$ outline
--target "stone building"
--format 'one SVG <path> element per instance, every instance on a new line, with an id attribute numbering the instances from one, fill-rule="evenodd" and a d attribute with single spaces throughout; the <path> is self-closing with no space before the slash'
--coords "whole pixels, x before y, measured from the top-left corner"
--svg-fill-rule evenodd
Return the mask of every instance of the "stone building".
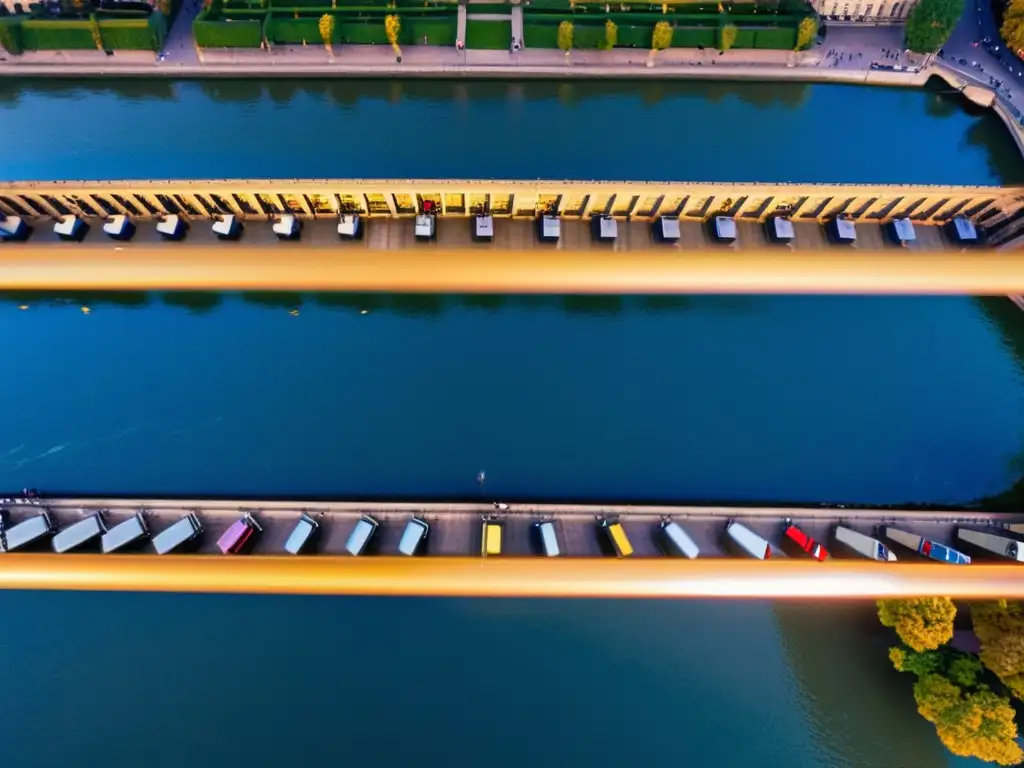
<path id="1" fill-rule="evenodd" d="M 917 0 L 812 0 L 812 4 L 824 22 L 876 24 L 896 24 L 905 22 Z"/>

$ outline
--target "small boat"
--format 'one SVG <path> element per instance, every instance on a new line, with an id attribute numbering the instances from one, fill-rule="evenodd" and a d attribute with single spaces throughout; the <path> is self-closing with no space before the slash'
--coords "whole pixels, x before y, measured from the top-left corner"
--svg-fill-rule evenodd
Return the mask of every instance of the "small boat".
<path id="1" fill-rule="evenodd" d="M 805 552 L 818 561 L 825 561 L 829 556 L 827 550 L 819 543 L 809 536 L 796 526 L 789 520 L 787 520 L 784 535 L 798 546 Z"/>
<path id="2" fill-rule="evenodd" d="M 927 558 L 941 562 L 955 564 L 968 564 L 972 561 L 969 556 L 956 550 L 918 535 L 889 526 L 881 526 L 881 532 L 885 537 Z"/>
<path id="3" fill-rule="evenodd" d="M 881 541 L 841 525 L 835 527 L 834 536 L 835 540 L 852 551 L 868 559 L 883 562 L 894 562 L 898 559 Z"/>

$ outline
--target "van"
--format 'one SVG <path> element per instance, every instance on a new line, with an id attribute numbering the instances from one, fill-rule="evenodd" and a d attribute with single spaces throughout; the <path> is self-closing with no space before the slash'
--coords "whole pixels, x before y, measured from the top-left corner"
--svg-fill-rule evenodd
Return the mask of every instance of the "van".
<path id="1" fill-rule="evenodd" d="M 149 531 L 142 512 L 139 512 L 109 529 L 101 538 L 101 552 L 106 553 L 111 553 L 137 543 L 149 536 Z"/>
<path id="2" fill-rule="evenodd" d="M 4 531 L 3 542 L 3 549 L 8 552 L 28 546 L 53 533 L 55 529 L 47 512 L 43 511 L 41 514 L 14 525 Z"/>
<path id="3" fill-rule="evenodd" d="M 767 540 L 755 533 L 745 526 L 735 521 L 730 521 L 726 527 L 726 534 L 733 543 L 746 553 L 755 558 L 762 560 L 769 560 L 772 555 L 772 550 Z"/>
<path id="4" fill-rule="evenodd" d="M 156 552 L 161 555 L 170 553 L 177 548 L 193 540 L 201 534 L 202 526 L 197 516 L 193 513 L 189 513 L 155 536 L 152 541 L 153 546 Z"/>
<path id="5" fill-rule="evenodd" d="M 667 556 L 684 557 L 695 560 L 699 554 L 699 548 L 692 539 L 676 522 L 666 519 L 661 522 L 659 528 L 661 549 Z"/>
<path id="6" fill-rule="evenodd" d="M 348 553 L 353 556 L 360 556 L 366 549 L 377 530 L 379 525 L 378 521 L 368 515 L 362 515 L 357 522 L 346 543 L 345 548 Z"/>
<path id="7" fill-rule="evenodd" d="M 500 555 L 502 550 L 502 545 L 503 527 L 501 522 L 493 519 L 485 518 L 482 523 L 481 554 L 483 557 Z"/>
<path id="8" fill-rule="evenodd" d="M 429 524 L 425 521 L 419 518 L 414 517 L 407 525 L 403 533 L 398 547 L 399 553 L 403 555 L 412 556 L 416 554 L 429 534 Z"/>
<path id="9" fill-rule="evenodd" d="M 51 544 L 55 553 L 65 553 L 83 545 L 102 535 L 107 531 L 98 512 L 75 523 L 58 532 L 53 538 Z"/>
<path id="10" fill-rule="evenodd" d="M 607 536 L 616 556 L 620 558 L 631 556 L 634 551 L 631 544 L 621 523 L 617 520 L 612 520 L 604 519 L 600 521 L 599 526 Z"/>
<path id="11" fill-rule="evenodd" d="M 300 554 L 305 547 L 310 544 L 317 533 L 319 528 L 319 523 L 307 514 L 303 513 L 287 539 L 284 546 L 286 552 L 290 554 L 296 555 Z"/>
<path id="12" fill-rule="evenodd" d="M 560 556 L 561 554 L 554 522 L 550 521 L 535 522 L 533 526 L 539 545 L 540 550 L 545 556 L 550 557 Z"/>
<path id="13" fill-rule="evenodd" d="M 262 532 L 262 529 L 252 515 L 247 513 L 240 519 L 236 521 L 218 538 L 217 545 L 222 554 L 241 554 L 256 532 Z"/>

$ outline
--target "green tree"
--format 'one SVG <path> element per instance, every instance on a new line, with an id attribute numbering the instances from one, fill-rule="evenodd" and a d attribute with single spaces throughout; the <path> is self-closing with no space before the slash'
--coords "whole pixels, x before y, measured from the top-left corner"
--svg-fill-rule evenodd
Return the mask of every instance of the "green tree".
<path id="1" fill-rule="evenodd" d="M 385 27 L 387 38 L 395 52 L 397 61 L 400 63 L 402 58 L 401 50 L 398 42 L 401 29 L 401 25 L 400 18 L 394 14 L 390 14 L 385 17 Z"/>
<path id="2" fill-rule="evenodd" d="M 557 45 L 559 49 L 563 51 L 568 60 L 574 41 L 574 28 L 572 22 L 566 20 L 560 23 L 557 32 Z"/>
<path id="3" fill-rule="evenodd" d="M 795 50 L 804 50 L 810 47 L 818 32 L 818 22 L 816 18 L 812 17 L 806 17 L 799 22 Z"/>
<path id="4" fill-rule="evenodd" d="M 667 22 L 661 21 L 656 23 L 654 29 L 652 37 L 652 50 L 657 51 L 666 50 L 671 46 L 674 32 L 673 27 Z"/>
<path id="5" fill-rule="evenodd" d="M 333 49 L 332 45 L 335 28 L 335 17 L 331 14 L 324 13 L 319 20 L 318 27 L 321 38 L 330 56 L 333 56 Z"/>
<path id="6" fill-rule="evenodd" d="M 964 0 L 920 0 L 911 13 L 906 24 L 905 37 L 907 48 L 915 53 L 928 54 L 935 52 L 946 42 L 964 12 Z"/>
<path id="7" fill-rule="evenodd" d="M 719 39 L 720 45 L 720 50 L 724 52 L 730 50 L 735 43 L 738 32 L 737 28 L 734 24 L 728 23 L 721 27 Z"/>
<path id="8" fill-rule="evenodd" d="M 902 642 L 915 651 L 924 651 L 937 649 L 952 638 L 956 607 L 949 598 L 909 598 L 907 599 L 886 599 L 877 601 L 879 619 L 883 625 L 894 629 Z"/>
<path id="9" fill-rule="evenodd" d="M 1016 743 L 1017 729 L 1014 719 L 1015 712 L 1008 699 L 997 695 L 978 681 L 983 669 L 977 658 L 963 654 L 938 651 L 918 652 L 903 648 L 892 648 L 890 658 L 897 670 L 915 674 L 914 696 L 920 714 L 935 725 L 937 734 L 944 745 L 955 755 L 974 757 L 1004 765 L 1014 765 L 1024 759 L 1024 753 Z"/>
<path id="10" fill-rule="evenodd" d="M 974 631 L 983 646 L 980 655 L 981 662 L 998 677 L 1017 698 L 1024 699 L 1024 612 L 1020 603 L 1001 600 L 971 604 L 971 615 Z"/>
<path id="11" fill-rule="evenodd" d="M 612 20 L 608 19 L 605 24 L 605 34 L 602 48 L 609 51 L 617 45 L 617 35 L 618 29 L 616 24 Z"/>

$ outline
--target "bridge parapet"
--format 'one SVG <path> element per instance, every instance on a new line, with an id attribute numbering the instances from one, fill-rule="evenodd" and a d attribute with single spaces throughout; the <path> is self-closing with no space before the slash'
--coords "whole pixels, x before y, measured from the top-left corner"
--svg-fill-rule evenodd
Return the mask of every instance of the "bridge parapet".
<path id="1" fill-rule="evenodd" d="M 268 219 L 287 212 L 308 219 L 335 217 L 342 213 L 358 213 L 371 218 L 397 218 L 413 216 L 428 207 L 445 217 L 465 217 L 484 210 L 497 217 L 533 218 L 545 212 L 573 220 L 604 213 L 622 219 L 651 220 L 664 215 L 700 220 L 712 215 L 727 215 L 756 223 L 781 212 L 797 220 L 822 221 L 843 213 L 855 220 L 883 222 L 903 216 L 920 223 L 941 223 L 959 214 L 990 225 L 1018 215 L 1024 206 L 1024 187 L 653 182 L 601 181 L 367 180 L 294 180 L 254 180 L 62 182 L 29 182 L 0 184 L 0 211 L 8 215 L 56 217 L 71 214 L 88 217 L 122 214 L 144 220 L 175 213 L 192 219 L 210 219 L 231 213 L 246 219 Z"/>

